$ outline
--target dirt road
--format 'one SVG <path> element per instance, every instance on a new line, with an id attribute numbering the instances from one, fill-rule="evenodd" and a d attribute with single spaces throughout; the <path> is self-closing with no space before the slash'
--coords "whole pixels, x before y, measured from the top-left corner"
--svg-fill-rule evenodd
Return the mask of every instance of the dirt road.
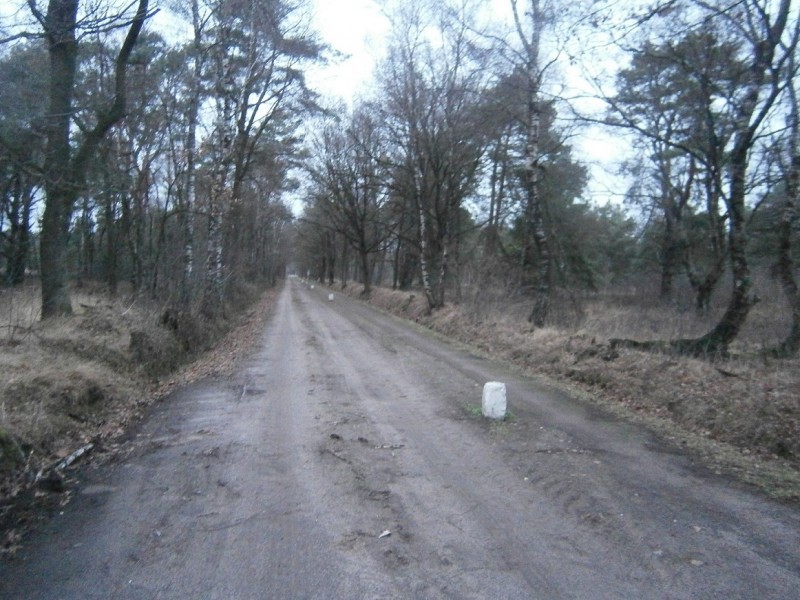
<path id="1" fill-rule="evenodd" d="M 17 560 L 0 566 L 0 598 L 72 599 L 147 598 L 270 599 L 511 598 L 800 598 L 800 512 L 763 499 L 693 465 L 690 459 L 636 427 L 615 420 L 491 362 L 461 352 L 357 302 L 339 297 L 328 303 L 328 290 L 311 289 L 296 280 L 288 282 L 259 350 L 244 363 L 234 379 L 207 382 L 184 389 L 158 407 L 118 463 L 85 471 L 78 497 L 33 538 Z M 484 381 L 506 381 L 513 419 L 491 424 L 477 416 Z"/>

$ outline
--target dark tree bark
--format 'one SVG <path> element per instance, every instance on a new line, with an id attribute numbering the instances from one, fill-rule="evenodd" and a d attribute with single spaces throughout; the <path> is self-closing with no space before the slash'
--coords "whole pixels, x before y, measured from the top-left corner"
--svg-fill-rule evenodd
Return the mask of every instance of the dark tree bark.
<path id="1" fill-rule="evenodd" d="M 721 192 L 718 186 L 716 173 L 712 173 L 706 176 L 706 211 L 709 221 L 708 241 L 710 245 L 710 264 L 704 273 L 698 271 L 692 263 L 692 259 L 688 250 L 684 254 L 685 267 L 691 285 L 696 294 L 695 307 L 700 314 L 709 311 L 712 295 L 722 277 L 728 255 L 724 227 L 725 219 L 719 216 L 719 207 Z"/>
<path id="2" fill-rule="evenodd" d="M 124 117 L 126 101 L 125 90 L 127 63 L 148 13 L 148 0 L 139 0 L 138 7 L 116 59 L 115 72 L 115 94 L 109 107 L 99 114 L 95 126 L 87 133 L 80 146 L 74 149 L 70 142 L 70 130 L 77 65 L 78 42 L 77 37 L 79 0 L 50 0 L 46 15 L 39 12 L 34 2 L 28 2 L 31 10 L 44 28 L 50 59 L 49 88 L 49 108 L 45 119 L 46 149 L 44 168 L 45 207 L 42 219 L 40 250 L 42 293 L 42 319 L 71 314 L 72 309 L 68 287 L 69 276 L 67 254 L 70 218 L 76 202 L 83 190 L 88 162 L 93 157 L 100 142 L 111 128 Z"/>
<path id="3" fill-rule="evenodd" d="M 27 181 L 28 177 L 22 172 L 17 172 L 13 177 L 6 195 L 10 198 L 5 212 L 9 222 L 9 228 L 4 251 L 6 258 L 6 281 L 13 286 L 21 285 L 24 281 L 30 251 L 31 221 L 33 202 L 32 185 Z"/>
<path id="4" fill-rule="evenodd" d="M 79 244 L 78 257 L 77 286 L 80 287 L 84 281 L 91 278 L 94 270 L 95 245 L 94 240 L 95 235 L 92 215 L 93 211 L 93 207 L 88 198 L 83 198 L 80 209 L 80 216 L 77 220 L 77 232 L 80 237 Z"/>
<path id="5" fill-rule="evenodd" d="M 114 193 L 108 193 L 104 207 L 104 220 L 106 240 L 105 267 L 105 277 L 109 292 L 112 296 L 116 296 L 118 289 L 119 276 L 118 269 L 118 254 L 120 245 L 119 243 L 118 226 L 116 218 L 116 197 Z"/>
<path id="6" fill-rule="evenodd" d="M 202 91 L 202 72 L 204 57 L 202 42 L 203 31 L 205 24 L 200 17 L 198 0 L 191 0 L 191 12 L 193 31 L 193 37 L 191 45 L 191 58 L 192 62 L 190 78 L 189 104 L 187 116 L 185 191 L 182 201 L 180 216 L 181 230 L 183 235 L 182 262 L 182 280 L 180 288 L 179 305 L 181 310 L 189 310 L 191 303 L 191 291 L 194 266 L 194 212 L 196 203 L 197 171 L 196 159 L 197 149 L 197 131 Z"/>
<path id="7" fill-rule="evenodd" d="M 659 203 L 664 219 L 664 229 L 661 248 L 661 279 L 659 296 L 662 301 L 672 300 L 675 278 L 679 273 L 687 257 L 686 238 L 684 228 L 684 218 L 691 195 L 696 173 L 696 161 L 690 157 L 685 173 L 685 181 L 679 186 L 673 181 L 676 177 L 674 165 L 668 153 L 658 151 L 662 144 L 656 141 L 653 146 L 656 151 L 654 155 L 658 157 L 658 174 L 661 192 Z"/>
<path id="8" fill-rule="evenodd" d="M 661 246 L 661 274 L 659 296 L 662 301 L 668 301 L 672 299 L 674 286 L 674 279 L 680 270 L 682 254 L 683 250 L 682 245 L 677 238 L 676 225 L 672 218 L 667 215 Z"/>
<path id="9" fill-rule="evenodd" d="M 800 350 L 800 290 L 795 276 L 796 265 L 792 257 L 792 242 L 794 226 L 797 219 L 798 192 L 800 192 L 800 108 L 794 83 L 790 82 L 789 88 L 791 105 L 788 118 L 789 140 L 789 155 L 790 161 L 786 175 L 784 203 L 778 230 L 778 254 L 776 269 L 791 312 L 791 326 L 786 338 L 772 351 L 773 355 L 783 358 L 796 356 Z M 796 67 L 792 62 L 790 72 Z"/>
<path id="10" fill-rule="evenodd" d="M 795 152 L 792 158 L 781 222 L 779 226 L 779 242 L 777 268 L 780 280 L 785 294 L 790 307 L 792 320 L 789 332 L 786 337 L 772 353 L 781 357 L 796 356 L 800 350 L 800 292 L 795 276 L 796 267 L 792 255 L 792 230 L 797 217 L 797 205 L 798 189 L 800 185 L 800 155 L 795 147 Z"/>
<path id="11" fill-rule="evenodd" d="M 41 276 L 42 288 L 42 318 L 70 314 L 72 310 L 67 284 L 67 250 L 69 221 L 72 208 L 78 193 L 71 163 L 72 153 L 69 140 L 69 135 L 77 62 L 76 22 L 79 2 L 75 0 L 51 0 L 47 14 L 43 21 L 49 45 L 50 67 L 50 82 L 49 107 L 46 123 L 47 146 L 44 168 L 46 201 L 43 216 L 40 243 Z"/>

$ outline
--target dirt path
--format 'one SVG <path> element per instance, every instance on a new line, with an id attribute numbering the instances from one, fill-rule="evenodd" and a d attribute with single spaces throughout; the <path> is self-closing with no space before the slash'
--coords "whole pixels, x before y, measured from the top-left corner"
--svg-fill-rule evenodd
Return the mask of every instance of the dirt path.
<path id="1" fill-rule="evenodd" d="M 328 303 L 326 290 L 310 290 L 295 280 L 287 284 L 259 350 L 244 363 L 234 378 L 197 384 L 172 395 L 143 426 L 124 461 L 85 472 L 79 496 L 28 544 L 17 560 L 0 565 L 0 598 L 266 598 L 800 598 L 800 513 L 767 501 L 693 465 L 689 458 L 633 426 L 620 423 L 488 361 L 464 354 L 342 296 Z M 493 425 L 476 416 L 482 384 L 489 379 L 507 382 L 513 419 Z"/>

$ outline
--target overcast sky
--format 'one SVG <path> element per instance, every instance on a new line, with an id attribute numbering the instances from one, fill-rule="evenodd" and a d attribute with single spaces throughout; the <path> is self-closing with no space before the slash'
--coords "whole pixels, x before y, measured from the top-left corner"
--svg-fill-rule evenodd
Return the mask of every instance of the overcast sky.
<path id="1" fill-rule="evenodd" d="M 326 94 L 342 98 L 349 102 L 353 96 L 359 95 L 365 86 L 371 79 L 376 61 L 381 57 L 385 44 L 385 38 L 389 30 L 389 23 L 374 0 L 312 0 L 315 7 L 315 27 L 324 39 L 336 50 L 344 55 L 340 61 L 309 73 L 310 82 L 314 88 Z"/>

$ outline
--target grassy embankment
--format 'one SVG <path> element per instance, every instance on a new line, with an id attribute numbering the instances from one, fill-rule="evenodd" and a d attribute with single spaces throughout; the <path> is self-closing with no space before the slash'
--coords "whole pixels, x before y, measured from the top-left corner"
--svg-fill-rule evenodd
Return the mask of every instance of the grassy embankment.
<path id="1" fill-rule="evenodd" d="M 619 416 L 643 422 L 670 443 L 686 450 L 714 471 L 731 475 L 781 500 L 800 502 L 800 359 L 773 360 L 762 351 L 787 332 L 786 314 L 778 288 L 765 286 L 770 291 L 753 310 L 746 326 L 726 360 L 705 360 L 625 349 L 612 350 L 607 343 L 611 338 L 670 339 L 698 336 L 708 330 L 724 307 L 718 306 L 708 315 L 699 315 L 689 308 L 649 303 L 634 293 L 563 299 L 556 306 L 553 327 L 534 329 L 525 321 L 530 303 L 484 289 L 428 316 L 422 294 L 376 288 L 369 301 L 379 308 L 417 322 L 441 334 L 467 344 L 483 354 L 513 364 L 529 374 L 545 377 Z M 350 283 L 345 292 L 358 297 L 363 287 Z"/>
<path id="2" fill-rule="evenodd" d="M 74 316 L 43 321 L 39 320 L 39 286 L 30 285 L 15 289 L 0 288 L 0 554 L 13 551 L 19 539 L 19 523 L 9 523 L 11 508 L 49 494 L 34 478 L 73 451 L 92 443 L 92 454 L 113 450 L 129 425 L 138 419 L 152 402 L 166 394 L 173 386 L 206 376 L 229 372 L 233 359 L 249 348 L 254 342 L 276 293 L 261 294 L 255 289 L 239 290 L 236 304 L 227 307 L 228 318 L 215 321 L 165 314 L 164 307 L 140 298 L 120 295 L 113 299 L 97 287 L 86 286 L 73 292 Z M 68 499 L 68 493 L 60 495 L 60 503 Z"/>

